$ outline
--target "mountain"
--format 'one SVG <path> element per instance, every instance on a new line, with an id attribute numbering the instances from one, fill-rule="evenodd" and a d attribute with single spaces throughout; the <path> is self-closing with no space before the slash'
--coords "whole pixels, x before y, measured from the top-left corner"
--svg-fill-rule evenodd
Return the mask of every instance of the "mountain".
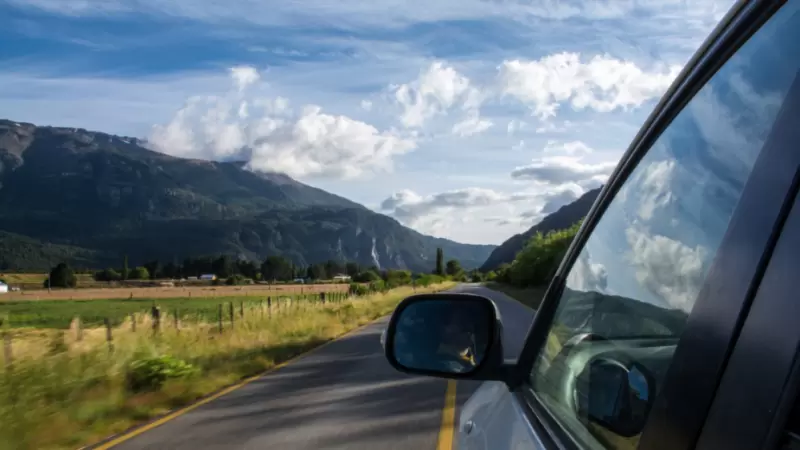
<path id="1" fill-rule="evenodd" d="M 498 268 L 502 263 L 511 263 L 528 240 L 539 232 L 545 234 L 550 231 L 564 229 L 569 227 L 586 216 L 602 188 L 598 188 L 587 192 L 573 202 L 563 206 L 523 233 L 514 235 L 494 250 L 480 268 L 484 272 Z"/>
<path id="2" fill-rule="evenodd" d="M 346 199 L 299 182 L 284 174 L 250 172 L 242 162 L 217 162 L 177 158 L 149 150 L 141 140 L 73 128 L 43 127 L 0 119 L 0 250 L 0 266 L 12 269 L 44 269 L 66 258 L 86 268 L 120 264 L 126 253 L 134 265 L 156 258 L 167 261 L 192 256 L 227 254 L 258 260 L 279 253 L 302 265 L 332 259 L 356 261 L 364 265 L 376 264 L 383 268 L 406 268 L 416 271 L 430 271 L 434 265 L 436 247 L 442 247 L 447 258 L 458 258 L 464 267 L 478 267 L 495 246 L 463 244 L 420 234 L 387 217 Z"/>

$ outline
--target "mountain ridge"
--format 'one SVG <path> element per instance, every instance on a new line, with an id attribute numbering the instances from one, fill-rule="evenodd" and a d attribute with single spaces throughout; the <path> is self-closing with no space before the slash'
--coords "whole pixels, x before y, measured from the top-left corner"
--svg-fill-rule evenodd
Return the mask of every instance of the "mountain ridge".
<path id="1" fill-rule="evenodd" d="M 426 271 L 433 269 L 436 246 L 443 246 L 446 257 L 459 259 L 465 267 L 477 267 L 495 246 L 459 243 L 418 233 L 395 220 L 347 199 L 303 183 L 281 173 L 257 173 L 245 169 L 242 161 L 222 162 L 180 158 L 146 149 L 142 140 L 78 128 L 46 127 L 0 119 L 0 229 L 4 234 L 6 248 L 24 237 L 28 249 L 33 241 L 62 247 L 82 249 L 82 262 L 100 267 L 127 254 L 134 261 L 159 258 L 164 260 L 223 253 L 256 260 L 279 253 L 302 265 L 331 259 L 350 260 L 366 265 Z M 36 268 L 52 265 L 43 255 Z M 20 257 L 5 259 L 6 266 L 14 266 Z"/>

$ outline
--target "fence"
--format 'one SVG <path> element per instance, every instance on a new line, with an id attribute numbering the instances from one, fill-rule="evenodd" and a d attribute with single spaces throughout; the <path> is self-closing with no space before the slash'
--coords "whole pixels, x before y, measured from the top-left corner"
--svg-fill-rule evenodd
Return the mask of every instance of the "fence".
<path id="1" fill-rule="evenodd" d="M 164 308 L 154 302 L 146 311 L 127 313 L 121 317 L 103 317 L 102 322 L 109 353 L 114 351 L 114 327 L 129 324 L 131 333 L 149 333 L 152 337 L 167 332 L 180 333 L 182 327 L 200 324 L 214 328 L 215 333 L 220 334 L 233 330 L 249 319 L 270 320 L 292 312 L 303 312 L 313 308 L 343 302 L 359 296 L 348 292 L 335 291 L 291 296 L 268 296 L 263 298 L 221 302 L 216 304 L 213 316 L 209 315 L 207 307 L 196 312 L 185 306 L 169 308 Z M 7 368 L 12 367 L 15 359 L 13 339 L 13 332 L 10 328 L 9 318 L 0 319 L 0 331 L 3 341 L 3 360 Z M 67 335 L 77 343 L 82 342 L 86 325 L 80 316 L 75 316 L 71 321 L 68 329 L 55 331 L 63 343 Z"/>

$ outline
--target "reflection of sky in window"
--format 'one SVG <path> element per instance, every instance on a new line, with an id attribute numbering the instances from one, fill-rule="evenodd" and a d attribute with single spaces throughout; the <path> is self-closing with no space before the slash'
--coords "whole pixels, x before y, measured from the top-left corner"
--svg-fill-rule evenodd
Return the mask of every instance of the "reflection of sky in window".
<path id="1" fill-rule="evenodd" d="M 797 74 L 800 51 L 800 23 L 797 4 L 786 7 L 739 51 L 692 100 L 660 137 L 630 177 L 599 223 L 580 258 L 585 262 L 576 264 L 568 280 L 569 287 L 580 290 L 592 290 L 646 301 L 650 303 L 689 310 L 723 236 L 748 176 L 777 115 L 781 101 Z M 592 273 L 578 273 L 593 267 Z"/>

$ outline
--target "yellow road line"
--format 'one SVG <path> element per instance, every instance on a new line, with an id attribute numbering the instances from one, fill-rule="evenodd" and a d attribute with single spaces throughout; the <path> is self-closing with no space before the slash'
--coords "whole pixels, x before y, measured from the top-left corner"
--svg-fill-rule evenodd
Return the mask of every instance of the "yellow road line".
<path id="1" fill-rule="evenodd" d="M 307 356 L 313 352 L 317 351 L 330 344 L 348 335 L 353 334 L 383 319 L 379 318 L 374 321 L 367 323 L 326 342 L 305 352 L 295 356 L 259 374 L 246 379 L 234 385 L 228 387 L 216 393 L 185 407 L 172 412 L 166 415 L 161 418 L 134 429 L 110 440 L 94 447 L 89 447 L 95 450 L 107 450 L 168 422 L 201 406 L 217 399 L 257 380 L 270 373 L 280 369 L 303 357 Z"/>
<path id="2" fill-rule="evenodd" d="M 438 439 L 437 450 L 451 450 L 453 447 L 454 436 L 455 418 L 456 390 L 456 380 L 448 380 L 445 396 L 445 404 L 443 409 L 441 425 Z"/>

